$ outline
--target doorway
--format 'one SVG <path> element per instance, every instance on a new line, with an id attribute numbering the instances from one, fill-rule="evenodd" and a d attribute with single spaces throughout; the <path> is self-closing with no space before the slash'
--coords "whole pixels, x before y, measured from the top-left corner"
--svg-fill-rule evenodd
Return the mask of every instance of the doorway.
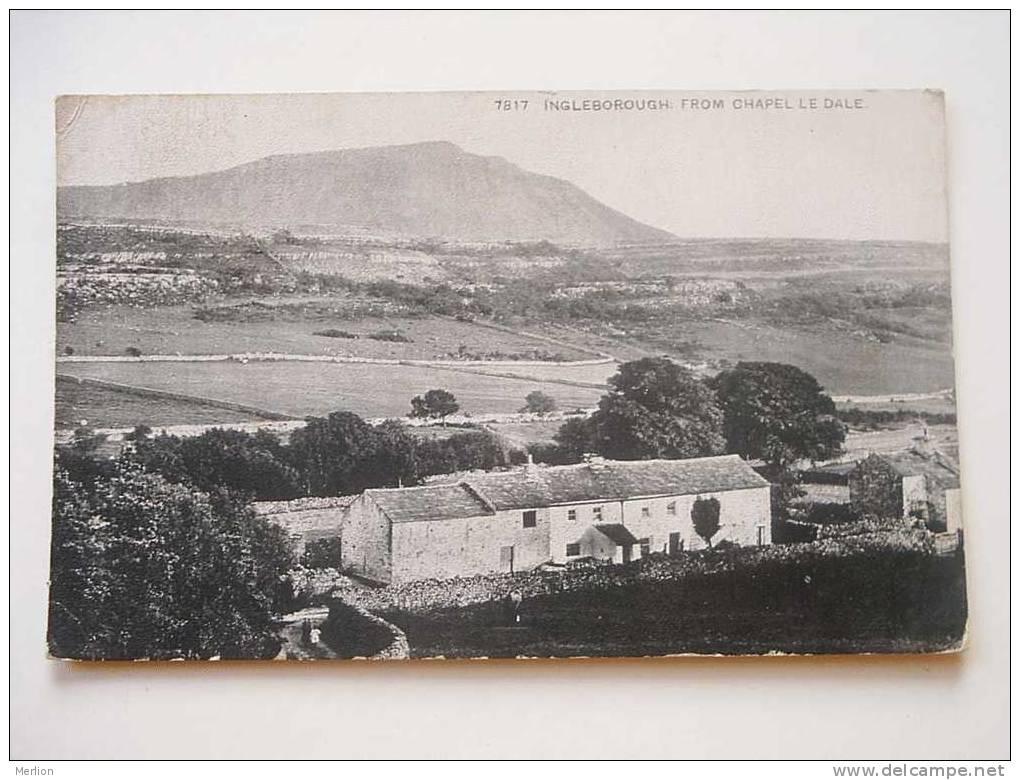
<path id="1" fill-rule="evenodd" d="M 669 534 L 668 545 L 668 554 L 672 556 L 678 555 L 683 549 L 683 544 L 680 532 L 672 532 Z"/>
<path id="2" fill-rule="evenodd" d="M 514 546 L 503 546 L 500 550 L 500 572 L 505 573 L 514 573 Z"/>

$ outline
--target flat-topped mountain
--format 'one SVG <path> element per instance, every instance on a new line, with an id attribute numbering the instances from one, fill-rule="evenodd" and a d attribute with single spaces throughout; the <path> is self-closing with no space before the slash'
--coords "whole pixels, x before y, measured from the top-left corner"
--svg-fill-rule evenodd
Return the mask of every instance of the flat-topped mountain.
<path id="1" fill-rule="evenodd" d="M 316 225 L 354 228 L 371 232 L 466 241 L 550 241 L 555 243 L 599 245 L 669 241 L 675 236 L 639 222 L 603 204 L 567 181 L 526 171 L 502 158 L 474 155 L 447 141 L 272 156 L 217 172 L 108 186 L 71 186 L 57 188 L 57 212 L 60 219 L 90 217 L 95 218 L 215 223 L 259 228 Z"/>

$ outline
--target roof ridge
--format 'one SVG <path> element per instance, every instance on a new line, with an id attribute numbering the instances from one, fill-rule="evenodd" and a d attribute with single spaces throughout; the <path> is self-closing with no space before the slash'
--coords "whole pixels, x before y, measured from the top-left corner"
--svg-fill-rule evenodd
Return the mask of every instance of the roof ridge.
<path id="1" fill-rule="evenodd" d="M 622 459 L 601 458 L 601 465 L 617 465 L 634 466 L 664 463 L 685 463 L 705 461 L 710 460 L 737 459 L 744 463 L 748 462 L 736 453 L 725 453 L 717 455 L 701 456 L 689 458 L 661 458 L 626 460 Z M 592 463 L 588 461 L 582 461 L 578 463 L 541 466 L 542 472 L 560 471 L 590 467 Z M 524 473 L 524 469 L 515 469 L 504 472 L 487 472 L 480 476 L 487 476 L 491 474 L 513 474 Z"/>
<path id="2" fill-rule="evenodd" d="M 367 493 L 380 493 L 415 490 L 421 490 L 447 487 L 455 487 L 460 483 L 448 482 L 436 483 L 420 485 L 402 486 L 378 488 L 367 488 L 362 492 Z"/>
<path id="3" fill-rule="evenodd" d="M 498 511 L 494 503 L 477 487 L 466 480 L 462 480 L 457 484 L 470 492 L 490 511 L 494 514 Z"/>

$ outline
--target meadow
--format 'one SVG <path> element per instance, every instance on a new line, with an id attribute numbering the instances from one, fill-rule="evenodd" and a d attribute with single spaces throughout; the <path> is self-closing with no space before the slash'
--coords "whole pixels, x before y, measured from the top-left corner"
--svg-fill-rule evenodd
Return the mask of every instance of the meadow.
<path id="1" fill-rule="evenodd" d="M 195 317 L 196 307 L 191 305 L 141 307 L 114 305 L 90 308 L 80 313 L 74 322 L 57 323 L 57 352 L 64 355 L 69 348 L 76 355 L 123 355 L 131 347 L 145 355 L 162 354 L 201 355 L 275 352 L 284 354 L 353 356 L 381 359 L 424 360 L 460 359 L 464 354 L 505 354 L 507 359 L 539 353 L 562 360 L 585 360 L 594 357 L 589 351 L 522 335 L 434 316 L 334 317 L 305 314 L 286 304 L 301 304 L 313 310 L 317 304 L 344 309 L 343 297 L 278 296 L 259 300 L 265 309 L 280 309 L 280 315 L 262 320 L 251 318 L 206 322 Z M 369 337 L 384 330 L 404 334 L 409 342 L 378 341 Z M 333 338 L 316 334 L 333 329 L 359 336 L 356 338 Z"/>
<path id="2" fill-rule="evenodd" d="M 459 370 L 414 366 L 284 362 L 222 362 L 210 363 L 70 363 L 61 365 L 61 372 L 73 376 L 89 377 L 157 390 L 174 392 L 253 406 L 292 416 L 322 415 L 339 410 L 351 411 L 365 417 L 404 417 L 410 410 L 410 398 L 433 388 L 445 388 L 457 397 L 463 413 L 471 414 L 515 412 L 523 406 L 525 395 L 537 389 L 554 397 L 562 408 L 586 408 L 594 405 L 602 393 L 599 389 L 545 382 L 494 377 Z M 103 426 L 107 421 L 96 418 L 94 425 Z M 143 418 L 130 423 L 150 421 Z"/>
<path id="3" fill-rule="evenodd" d="M 93 428 L 128 428 L 143 423 L 153 428 L 181 424 L 226 424 L 259 421 L 256 416 L 211 405 L 175 399 L 153 398 L 106 388 L 58 379 L 56 388 L 55 429 L 73 429 L 84 423 Z"/>

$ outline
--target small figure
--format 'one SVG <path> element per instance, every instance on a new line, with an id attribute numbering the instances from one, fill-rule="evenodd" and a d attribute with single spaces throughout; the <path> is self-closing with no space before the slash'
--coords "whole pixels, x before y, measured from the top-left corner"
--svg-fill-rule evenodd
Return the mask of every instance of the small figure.
<path id="1" fill-rule="evenodd" d="M 522 596 L 519 591 L 512 591 L 509 597 L 512 604 L 513 624 L 520 624 L 520 609 L 522 602 Z"/>
<path id="2" fill-rule="evenodd" d="M 312 645 L 319 644 L 321 632 L 319 628 L 315 627 L 310 630 L 310 641 Z"/>

